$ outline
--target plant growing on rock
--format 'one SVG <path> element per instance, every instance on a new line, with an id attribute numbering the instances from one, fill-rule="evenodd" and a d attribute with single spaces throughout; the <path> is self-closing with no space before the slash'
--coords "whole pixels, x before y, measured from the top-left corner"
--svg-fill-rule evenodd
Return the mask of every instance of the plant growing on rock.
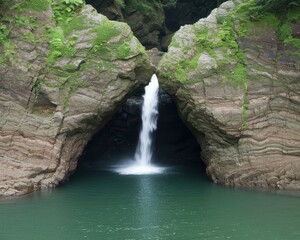
<path id="1" fill-rule="evenodd" d="M 61 0 L 56 3 L 52 4 L 52 6 L 54 13 L 54 17 L 57 23 L 69 22 L 70 21 L 73 14 L 73 13 L 81 7 L 82 7 L 84 3 L 83 0 Z"/>
<path id="2" fill-rule="evenodd" d="M 71 56 L 75 53 L 73 47 L 75 43 L 77 36 L 74 35 L 70 41 L 66 41 L 64 34 L 64 33 L 61 27 L 56 27 L 49 29 L 50 42 L 49 40 L 50 46 L 50 52 L 47 58 L 47 62 L 49 63 L 53 63 L 57 60 L 56 59 L 62 56 Z"/>
<path id="3" fill-rule="evenodd" d="M 9 31 L 6 25 L 2 24 L 0 24 L 0 45 L 1 45 L 6 41 L 7 41 L 9 33 Z"/>
<path id="4" fill-rule="evenodd" d="M 114 3 L 121 8 L 124 8 L 125 7 L 125 3 L 124 0 L 114 0 Z"/>

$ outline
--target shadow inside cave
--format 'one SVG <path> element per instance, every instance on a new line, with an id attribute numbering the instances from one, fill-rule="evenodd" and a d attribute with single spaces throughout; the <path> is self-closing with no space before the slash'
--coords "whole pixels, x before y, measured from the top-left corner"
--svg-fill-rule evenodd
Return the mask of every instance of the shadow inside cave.
<path id="1" fill-rule="evenodd" d="M 117 165 L 127 160 L 133 160 L 138 142 L 141 125 L 141 114 L 143 90 L 139 90 L 136 94 L 129 98 L 121 107 L 111 120 L 98 132 L 94 136 L 87 145 L 78 163 L 78 168 L 104 169 L 111 166 Z M 200 157 L 200 147 L 196 139 L 178 115 L 177 108 L 171 97 L 160 89 L 159 100 L 159 113 L 157 125 L 157 130 L 152 134 L 153 145 L 152 163 L 157 165 L 170 166 L 195 166 L 205 173 L 205 166 Z"/>

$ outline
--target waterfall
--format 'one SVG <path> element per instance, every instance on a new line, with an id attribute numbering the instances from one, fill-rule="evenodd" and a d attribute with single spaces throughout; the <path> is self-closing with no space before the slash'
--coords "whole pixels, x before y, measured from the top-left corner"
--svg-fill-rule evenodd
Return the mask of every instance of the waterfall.
<path id="1" fill-rule="evenodd" d="M 138 145 L 135 154 L 133 164 L 132 162 L 121 167 L 117 169 L 117 172 L 124 174 L 135 174 L 139 175 L 144 174 L 154 174 L 163 172 L 164 168 L 155 166 L 151 164 L 152 152 L 152 132 L 157 129 L 158 106 L 158 97 L 159 85 L 158 80 L 155 74 L 151 78 L 150 82 L 145 88 L 145 93 L 143 97 L 142 116 L 142 128 L 140 132 Z"/>
<path id="2" fill-rule="evenodd" d="M 142 166 L 146 166 L 151 163 L 152 151 L 152 138 L 151 133 L 157 128 L 158 106 L 158 97 L 159 85 L 158 80 L 156 75 L 154 74 L 151 79 L 149 85 L 145 87 L 145 93 L 143 97 L 142 118 L 142 128 L 140 133 L 138 146 L 135 155 L 135 159 L 136 163 Z"/>

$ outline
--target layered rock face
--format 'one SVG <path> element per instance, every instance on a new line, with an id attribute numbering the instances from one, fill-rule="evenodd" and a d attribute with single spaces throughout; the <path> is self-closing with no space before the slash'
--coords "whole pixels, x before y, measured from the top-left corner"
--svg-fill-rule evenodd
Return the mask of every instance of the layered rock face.
<path id="1" fill-rule="evenodd" d="M 43 1 L 36 5 L 31 5 L 25 1 L 9 1 L 1 8 L 0 13 L 3 17 L 1 23 L 2 29 L 6 30 L 6 42 L 0 45 L 0 53 L 2 57 L 0 63 L 0 195 L 19 195 L 44 187 L 55 186 L 66 178 L 76 167 L 78 158 L 82 152 L 87 142 L 98 129 L 102 128 L 120 106 L 135 89 L 148 82 L 154 70 L 143 48 L 126 24 L 110 21 L 104 16 L 99 14 L 89 5 L 81 6 L 63 21 L 59 21 L 59 10 L 58 5 L 50 6 L 48 1 Z M 21 4 L 21 10 L 17 7 L 16 3 Z"/>
<path id="2" fill-rule="evenodd" d="M 300 25 L 299 18 L 290 16 L 299 16 L 300 9 L 294 8 L 289 14 L 289 21 L 286 25 L 290 31 L 283 40 L 279 32 L 284 32 L 284 27 L 279 28 L 279 22 L 274 13 L 251 22 L 247 12 L 253 0 L 241 5 L 242 1 L 228 1 L 213 11 L 206 19 L 202 19 L 193 25 L 187 25 L 183 27 L 175 34 L 168 52 L 159 63 L 159 77 L 163 88 L 171 94 L 176 102 L 181 116 L 190 127 L 202 148 L 202 158 L 207 166 L 207 173 L 215 182 L 233 186 L 252 187 L 267 187 L 285 189 L 300 189 L 300 59 L 298 42 L 300 35 Z"/>

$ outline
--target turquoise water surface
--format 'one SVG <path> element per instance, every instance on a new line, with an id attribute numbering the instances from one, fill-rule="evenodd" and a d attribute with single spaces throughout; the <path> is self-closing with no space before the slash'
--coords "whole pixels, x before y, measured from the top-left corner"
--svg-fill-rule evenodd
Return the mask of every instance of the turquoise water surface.
<path id="1" fill-rule="evenodd" d="M 274 192 L 263 192 L 240 190 L 218 186 L 199 173 L 196 168 L 179 167 L 170 169 L 163 174 L 155 175 L 119 175 L 113 172 L 102 170 L 81 170 L 71 177 L 70 181 L 58 188 L 15 199 L 0 200 L 0 240 L 49 240 L 110 239 L 114 240 L 123 239 L 139 240 L 150 239 L 160 239 L 164 240 L 173 239 L 185 240 L 196 239 L 273 240 L 293 240 L 300 239 L 300 195 L 279 194 Z"/>

